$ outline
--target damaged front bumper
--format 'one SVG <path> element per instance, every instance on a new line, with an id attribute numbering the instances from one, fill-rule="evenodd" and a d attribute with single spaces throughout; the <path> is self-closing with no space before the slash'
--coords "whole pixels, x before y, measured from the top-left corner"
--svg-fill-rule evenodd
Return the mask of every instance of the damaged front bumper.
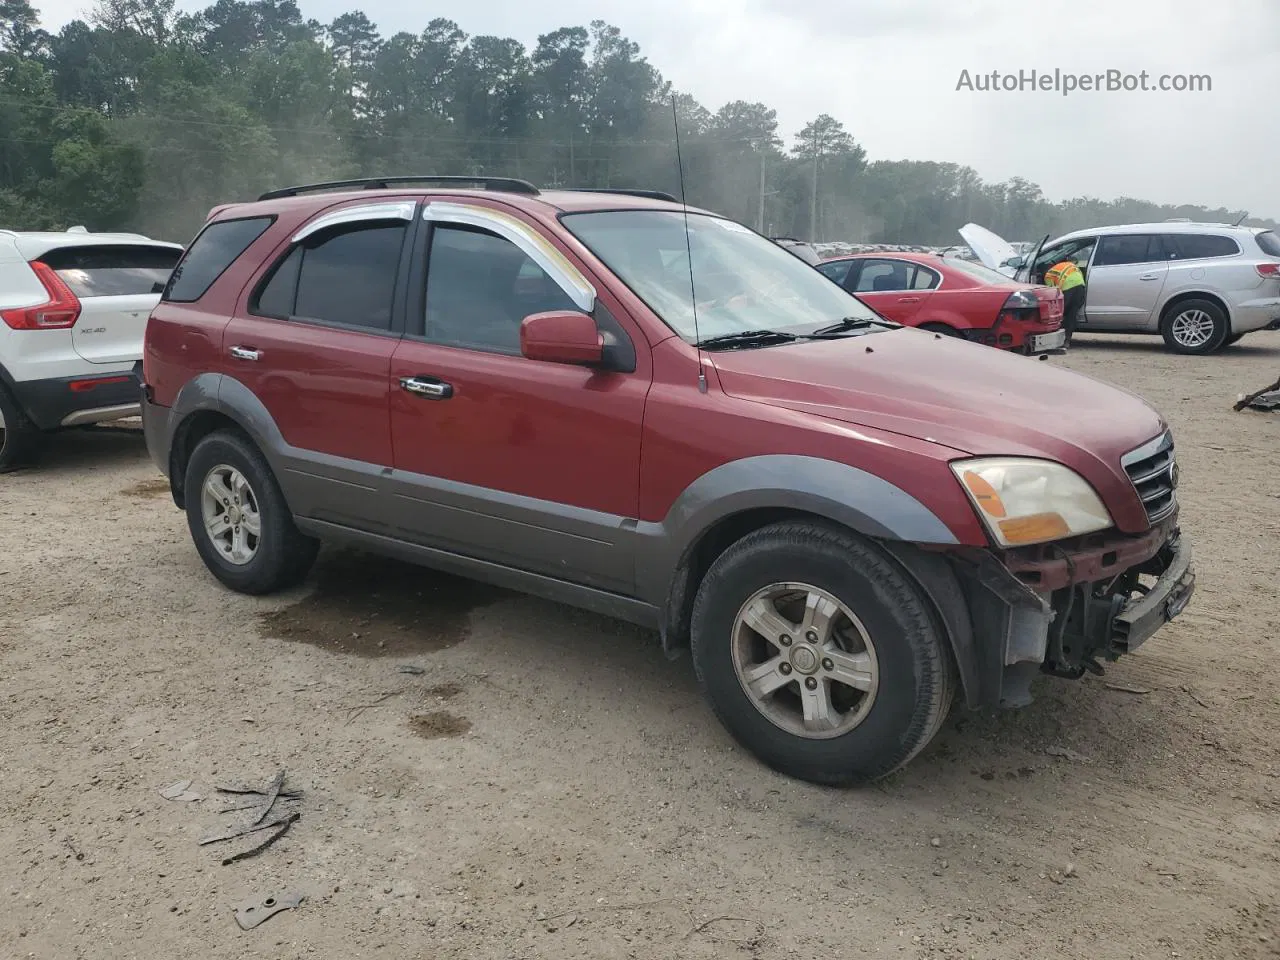
<path id="1" fill-rule="evenodd" d="M 1118 535 L 1089 538 L 1078 543 L 997 554 L 989 551 L 971 560 L 961 580 L 972 618 L 981 682 L 981 703 L 1017 708 L 1031 702 L 1030 683 L 1039 672 L 1076 679 L 1088 672 L 1103 673 L 1102 663 L 1132 652 L 1185 609 L 1195 591 L 1195 575 L 1190 548 L 1172 519 L 1138 538 Z"/>

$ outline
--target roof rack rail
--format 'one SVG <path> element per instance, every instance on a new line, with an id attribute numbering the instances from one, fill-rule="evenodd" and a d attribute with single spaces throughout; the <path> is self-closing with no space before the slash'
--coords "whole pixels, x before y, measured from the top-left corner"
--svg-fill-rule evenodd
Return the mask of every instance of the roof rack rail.
<path id="1" fill-rule="evenodd" d="M 294 186 L 266 192 L 258 197 L 259 201 L 293 197 L 306 193 L 318 192 L 348 188 L 373 189 L 384 189 L 394 185 L 420 184 L 473 185 L 488 190 L 529 195 L 538 195 L 539 189 L 528 181 L 503 177 L 437 176 L 425 175 L 421 176 L 400 176 L 352 179 Z"/>
<path id="2" fill-rule="evenodd" d="M 625 195 L 676 203 L 680 202 L 678 198 L 668 192 L 653 190 L 617 188 L 565 188 L 572 192 Z"/>

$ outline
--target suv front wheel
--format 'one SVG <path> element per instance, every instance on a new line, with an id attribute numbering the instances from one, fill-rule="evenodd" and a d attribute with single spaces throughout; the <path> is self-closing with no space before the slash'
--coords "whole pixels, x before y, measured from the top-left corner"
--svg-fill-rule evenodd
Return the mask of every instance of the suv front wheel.
<path id="1" fill-rule="evenodd" d="M 184 482 L 184 499 L 189 529 L 198 552 L 213 575 L 229 588 L 245 594 L 268 594 L 302 582 L 313 564 L 319 548 L 318 541 L 299 533 L 280 488 L 263 455 L 247 437 L 237 431 L 220 430 L 199 441 L 188 462 Z"/>
<path id="2" fill-rule="evenodd" d="M 1226 313 L 1214 302 L 1201 299 L 1181 301 L 1167 310 L 1161 325 L 1161 332 L 1168 348 L 1175 353 L 1194 355 L 1210 354 L 1224 346 L 1230 334 L 1230 326 Z"/>
<path id="3" fill-rule="evenodd" d="M 713 564 L 699 589 L 692 618 L 692 651 L 697 676 L 717 715 L 736 739 L 768 765 L 788 775 L 825 784 L 867 782 L 886 776 L 905 764 L 933 739 L 948 714 L 955 684 L 954 668 L 928 601 L 894 561 L 866 541 L 843 529 L 805 522 L 784 522 L 755 531 L 732 546 Z"/>

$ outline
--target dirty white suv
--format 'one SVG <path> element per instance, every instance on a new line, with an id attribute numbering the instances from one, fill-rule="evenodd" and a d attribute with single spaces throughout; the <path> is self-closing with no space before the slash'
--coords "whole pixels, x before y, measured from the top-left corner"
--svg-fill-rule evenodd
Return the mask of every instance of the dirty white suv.
<path id="1" fill-rule="evenodd" d="M 79 227 L 63 233 L 21 233 L 0 229 L 0 472 L 14 468 L 32 454 L 45 434 L 55 430 L 135 416 L 139 413 L 139 381 L 133 367 L 140 361 L 146 322 L 183 250 L 180 245 L 153 240 L 137 234 L 92 234 Z"/>
<path id="2" fill-rule="evenodd" d="M 1075 231 L 1042 245 L 1026 257 L 1016 255 L 1011 245 L 982 228 L 968 223 L 960 232 L 985 264 L 1017 279 L 1040 284 L 1047 269 L 1064 260 L 1075 261 L 1086 277 L 1086 299 L 1077 321 L 1081 332 L 1161 334 L 1171 352 L 1204 355 L 1234 343 L 1251 331 L 1280 328 L 1280 237 L 1267 229 L 1176 220 L 1157 223 L 1121 225 Z"/>

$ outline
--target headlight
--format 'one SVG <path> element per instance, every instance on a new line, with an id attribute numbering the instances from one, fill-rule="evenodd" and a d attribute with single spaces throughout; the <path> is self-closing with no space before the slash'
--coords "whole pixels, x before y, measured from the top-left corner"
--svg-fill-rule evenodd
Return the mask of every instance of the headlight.
<path id="1" fill-rule="evenodd" d="M 993 537 L 1003 546 L 1015 546 L 1045 542 L 1102 530 L 1113 524 L 1110 514 L 1088 482 L 1069 468 L 1051 461 L 1022 458 L 985 458 L 951 463 L 951 468 L 968 494 Z"/>

